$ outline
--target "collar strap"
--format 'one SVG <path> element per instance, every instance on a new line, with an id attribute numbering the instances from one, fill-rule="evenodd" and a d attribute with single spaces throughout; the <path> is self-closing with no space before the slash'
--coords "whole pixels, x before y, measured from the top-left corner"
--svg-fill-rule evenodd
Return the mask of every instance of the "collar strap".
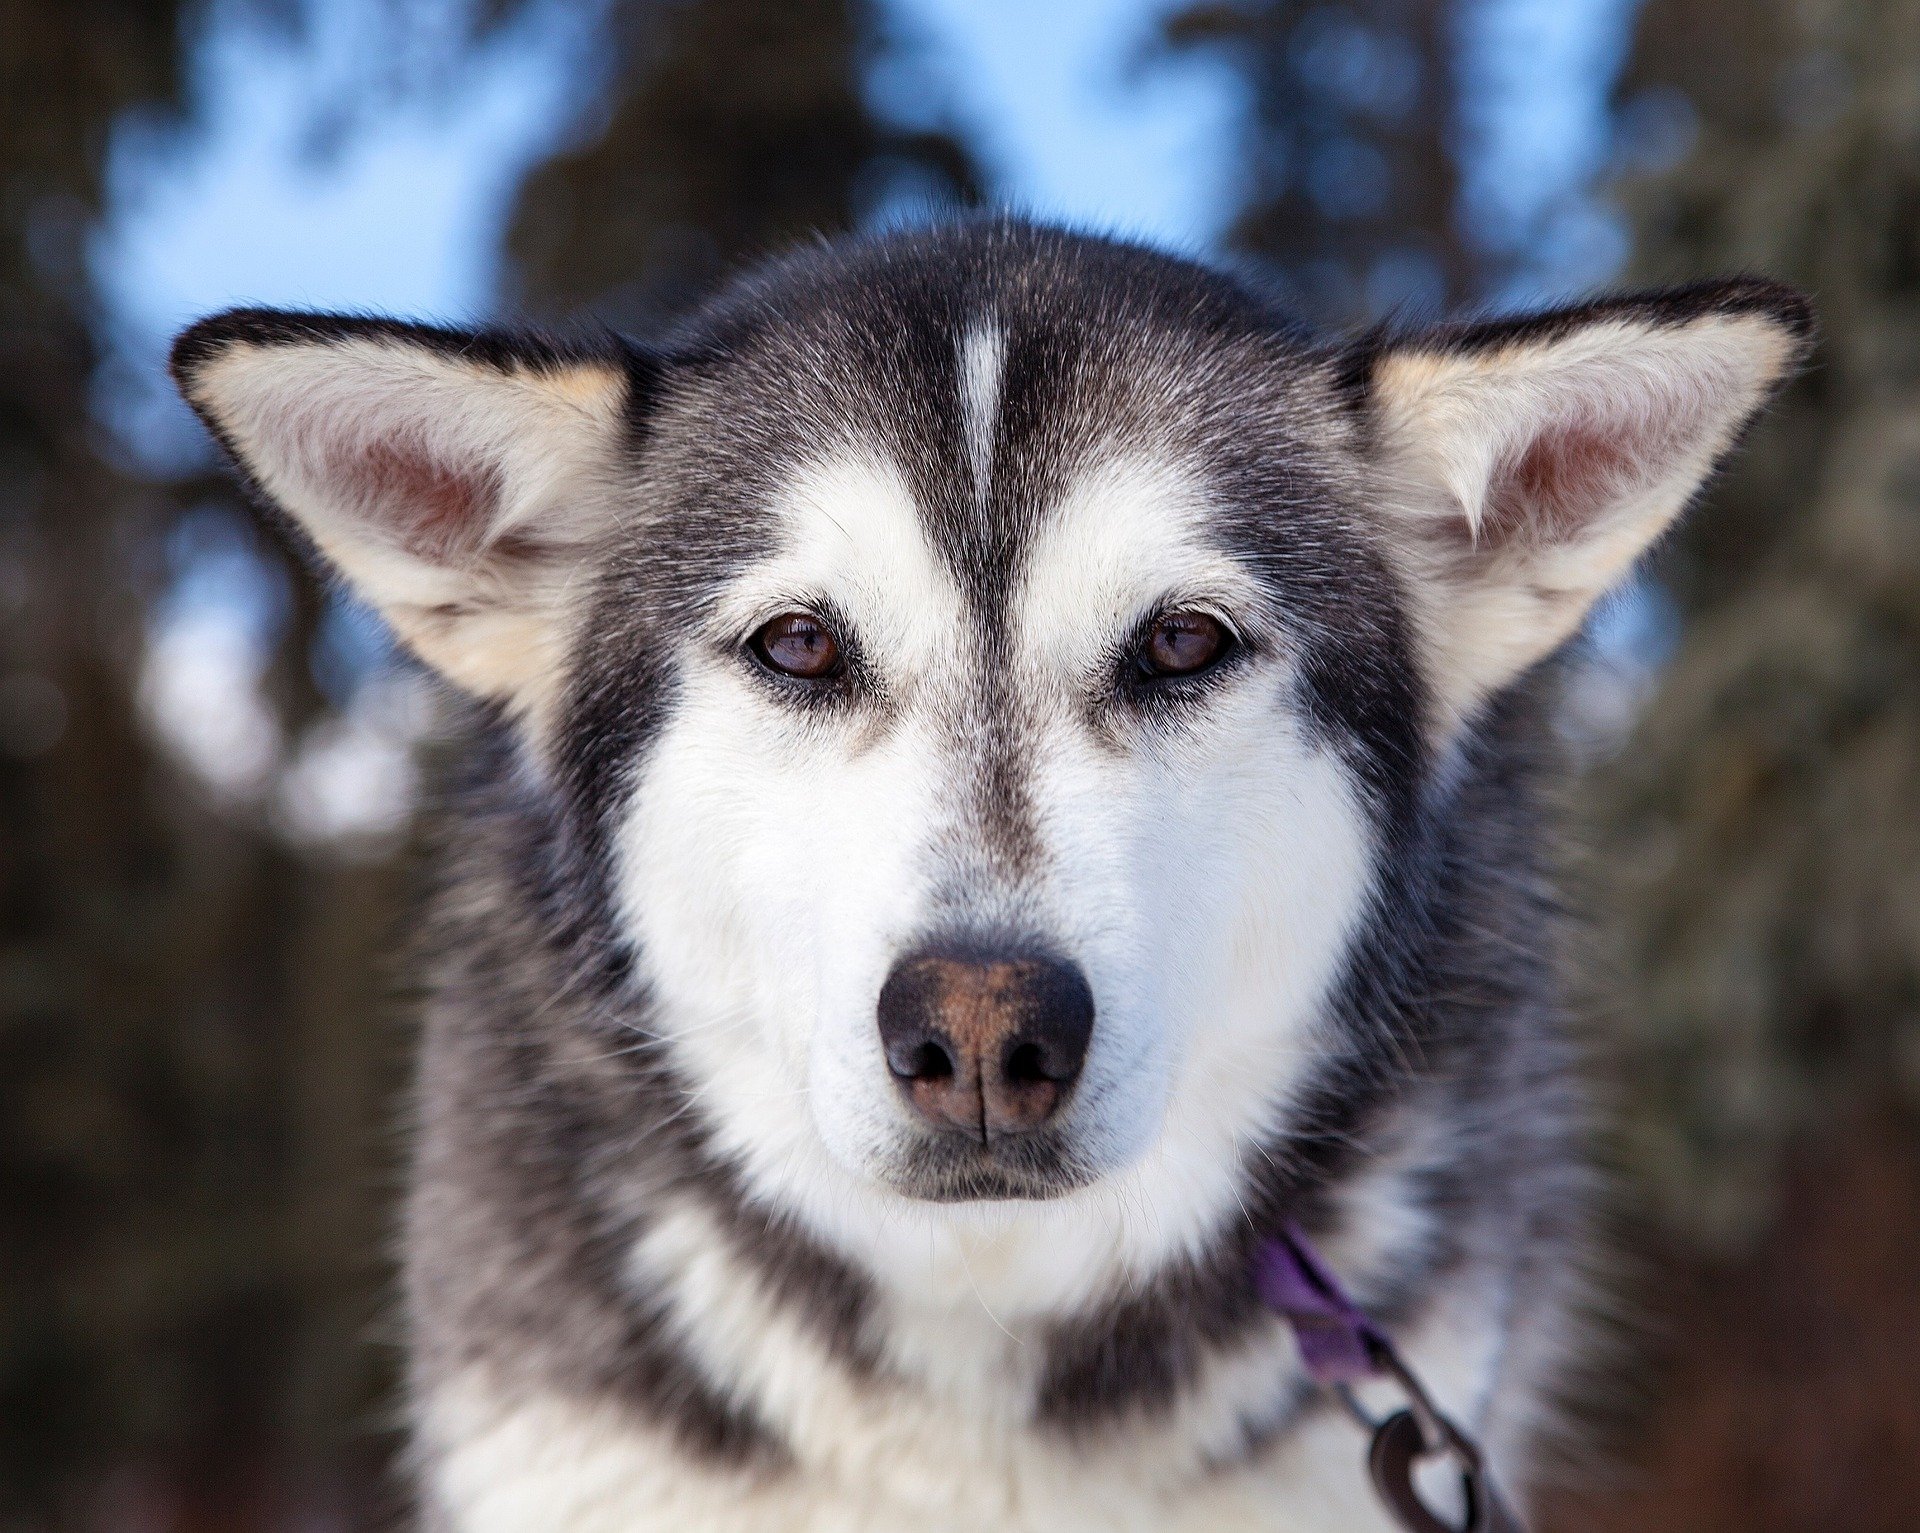
<path id="1" fill-rule="evenodd" d="M 1355 1303 L 1297 1223 L 1288 1219 L 1258 1253 L 1254 1276 L 1259 1297 L 1291 1325 L 1306 1373 L 1320 1385 L 1336 1390 L 1373 1433 L 1367 1465 L 1378 1496 L 1406 1533 L 1520 1533 L 1520 1522 L 1495 1489 L 1478 1445 L 1440 1412 L 1384 1332 Z M 1415 1483 L 1414 1469 L 1420 1462 L 1441 1456 L 1451 1459 L 1460 1472 L 1464 1521 L 1446 1521 L 1428 1506 Z M 1376 1422 L 1364 1416 L 1347 1386 L 1372 1377 L 1392 1379 L 1406 1399 L 1406 1407 Z"/>
<path id="2" fill-rule="evenodd" d="M 1292 1327 L 1306 1371 L 1317 1383 L 1328 1386 L 1354 1383 L 1384 1373 L 1383 1359 L 1391 1352 L 1387 1338 L 1357 1306 L 1293 1219 L 1287 1220 L 1276 1237 L 1264 1245 L 1257 1258 L 1256 1287 L 1263 1302 L 1286 1319 Z"/>

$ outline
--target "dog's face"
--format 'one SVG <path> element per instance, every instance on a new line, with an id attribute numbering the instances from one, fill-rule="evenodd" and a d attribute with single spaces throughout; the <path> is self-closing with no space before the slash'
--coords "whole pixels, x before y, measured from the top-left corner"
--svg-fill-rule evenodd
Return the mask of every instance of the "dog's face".
<path id="1" fill-rule="evenodd" d="M 780 476 L 759 554 L 733 571 L 677 639 L 675 697 L 640 765 L 615 856 L 623 906 L 666 1014 L 684 1021 L 681 1044 L 743 1155 L 769 1154 L 769 1103 L 790 1101 L 789 1131 L 820 1142 L 844 1168 L 921 1199 L 1048 1197 L 1125 1167 L 1168 1131 L 1169 1107 L 1220 1114 L 1249 1082 L 1269 1091 L 1336 965 L 1368 887 L 1375 829 L 1365 789 L 1303 694 L 1303 633 L 1290 624 L 1280 581 L 1224 533 L 1203 462 L 1152 441 L 1096 441 L 1054 466 L 1018 535 L 970 547 L 921 514 L 928 495 L 881 445 L 855 437 L 808 454 Z M 1181 1121 L 1182 1145 L 1203 1126 Z"/>
<path id="2" fill-rule="evenodd" d="M 856 245 L 779 268 L 729 296 L 659 350 L 464 336 L 375 322 L 238 312 L 194 328 L 175 354 L 184 390 L 265 496 L 289 514 L 427 662 L 516 721 L 530 761 L 598 857 L 656 1025 L 717 1141 L 764 1188 L 830 1224 L 849 1207 L 1061 1198 L 1099 1187 L 1185 1210 L 1217 1208 L 1315 1056 L 1352 1047 L 1330 1004 L 1394 853 L 1488 699 L 1558 646 L 1679 510 L 1800 350 L 1806 318 L 1779 290 L 1748 282 L 1347 348 L 1306 343 L 1227 281 L 1148 253 L 1016 227 L 984 226 Z"/>

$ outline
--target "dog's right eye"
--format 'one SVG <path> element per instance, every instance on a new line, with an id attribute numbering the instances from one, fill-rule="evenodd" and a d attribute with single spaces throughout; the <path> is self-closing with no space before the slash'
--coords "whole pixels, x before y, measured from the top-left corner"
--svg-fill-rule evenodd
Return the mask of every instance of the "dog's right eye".
<path id="1" fill-rule="evenodd" d="M 1214 665 L 1232 648 L 1232 637 L 1223 623 L 1205 612 L 1181 611 L 1161 615 L 1148 630 L 1135 655 L 1135 663 L 1145 677 L 1155 680 L 1193 675 Z"/>
<path id="2" fill-rule="evenodd" d="M 841 650 L 838 640 L 822 620 L 808 613 L 794 612 L 774 618 L 754 633 L 748 647 L 757 659 L 768 668 L 783 675 L 806 680 L 820 680 L 833 676 L 841 666 Z"/>

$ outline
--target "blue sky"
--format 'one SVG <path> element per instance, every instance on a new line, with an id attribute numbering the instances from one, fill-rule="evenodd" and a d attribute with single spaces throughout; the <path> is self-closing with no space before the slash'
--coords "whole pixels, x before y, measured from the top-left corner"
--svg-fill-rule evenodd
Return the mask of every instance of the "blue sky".
<path id="1" fill-rule="evenodd" d="M 1245 93 L 1228 69 L 1202 61 L 1182 62 L 1144 73 L 1128 69 L 1164 15 L 1180 7 L 1168 0 L 890 0 L 897 23 L 932 41 L 965 122 L 1009 199 L 1032 211 L 1193 251 L 1204 251 L 1222 230 L 1235 203 L 1234 149 Z"/>
<path id="2" fill-rule="evenodd" d="M 492 259 L 508 192 L 525 167 L 567 136 L 585 67 L 575 8 L 552 4 L 486 50 L 454 92 L 377 114 L 330 156 L 309 153 L 310 128 L 365 70 L 358 53 L 382 46 L 379 0 L 325 0 L 308 37 L 297 41 L 232 9 L 217 15 L 198 51 L 193 86 L 202 117 L 191 135 L 168 136 L 129 123 L 116 138 L 110 219 L 96 250 L 95 270 L 115 317 L 135 330 L 163 328 L 219 303 L 243 299 L 472 316 L 489 306 L 496 282 Z M 1121 72 L 1166 0 L 888 0 L 895 25 L 931 43 L 936 66 L 1009 194 L 1036 210 L 1127 230 L 1175 244 L 1205 246 L 1226 215 L 1236 91 L 1221 69 L 1182 67 L 1131 88 Z"/>

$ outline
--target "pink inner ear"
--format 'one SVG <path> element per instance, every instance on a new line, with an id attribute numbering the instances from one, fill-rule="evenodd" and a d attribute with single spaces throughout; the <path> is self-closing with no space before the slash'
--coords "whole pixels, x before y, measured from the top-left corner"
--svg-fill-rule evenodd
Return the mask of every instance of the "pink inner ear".
<path id="1" fill-rule="evenodd" d="M 457 469 L 421 451 L 398 447 L 388 441 L 374 441 L 360 448 L 345 469 L 364 503 L 373 508 L 376 518 L 415 555 L 434 562 L 456 562 L 477 552 L 484 544 L 500 500 L 499 472 L 489 468 Z"/>
<path id="2" fill-rule="evenodd" d="M 1500 545 L 1518 541 L 1543 545 L 1575 538 L 1618 497 L 1631 491 L 1636 481 L 1644 476 L 1649 458 L 1659 459 L 1669 431 L 1641 432 L 1632 437 L 1591 427 L 1574 426 L 1546 430 L 1529 442 L 1517 458 L 1502 467 L 1489 487 L 1479 537 L 1483 544 Z"/>

